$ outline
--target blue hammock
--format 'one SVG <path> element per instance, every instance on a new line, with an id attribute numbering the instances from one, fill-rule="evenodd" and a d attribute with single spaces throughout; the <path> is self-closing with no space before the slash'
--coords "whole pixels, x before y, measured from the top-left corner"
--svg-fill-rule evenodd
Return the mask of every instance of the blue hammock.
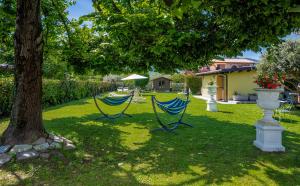
<path id="1" fill-rule="evenodd" d="M 157 100 L 156 101 L 157 106 L 162 110 L 167 113 L 171 115 L 176 115 L 183 111 L 186 107 L 189 102 L 190 101 L 185 101 L 178 98 L 176 98 L 172 100 L 167 102 L 161 102 Z"/>
<path id="2" fill-rule="evenodd" d="M 110 106 L 117 106 L 122 104 L 128 100 L 128 98 L 132 97 L 130 96 L 124 96 L 122 97 L 112 97 L 98 98 L 98 100 L 102 101 L 104 103 Z"/>
<path id="3" fill-rule="evenodd" d="M 179 98 L 176 98 L 169 101 L 162 102 L 157 100 L 155 96 L 152 96 L 152 103 L 153 109 L 155 113 L 157 120 L 161 127 L 161 128 L 156 129 L 153 131 L 160 130 L 164 130 L 170 132 L 177 128 L 180 125 L 184 125 L 192 127 L 192 125 L 182 122 L 183 117 L 185 113 L 187 106 L 188 105 L 190 101 L 189 98 L 189 94 L 187 94 L 187 96 L 186 100 L 183 100 Z M 162 110 L 163 111 L 171 115 L 177 115 L 181 113 L 182 113 L 179 120 L 177 122 L 167 123 L 169 124 L 164 124 L 159 117 L 157 112 L 156 110 L 156 106 Z M 169 125 L 174 125 L 171 127 L 169 127 Z"/>
<path id="4" fill-rule="evenodd" d="M 118 97 L 110 97 L 98 98 L 95 93 L 94 96 L 94 101 L 96 106 L 99 111 L 103 116 L 103 117 L 99 118 L 113 119 L 120 118 L 118 117 L 124 116 L 133 117 L 130 115 L 125 113 L 129 106 L 132 101 L 133 96 L 133 92 L 131 92 L 131 94 L 126 96 Z M 121 112 L 117 114 L 111 115 L 104 113 L 97 102 L 97 100 L 98 100 L 107 105 L 112 106 L 117 106 L 121 105 L 127 101 L 129 100 L 128 104 L 127 105 Z"/>

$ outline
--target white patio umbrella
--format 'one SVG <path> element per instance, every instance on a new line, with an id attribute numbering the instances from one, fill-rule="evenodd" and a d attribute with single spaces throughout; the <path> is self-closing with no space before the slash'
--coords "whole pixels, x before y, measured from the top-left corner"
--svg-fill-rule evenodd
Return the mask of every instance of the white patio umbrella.
<path id="1" fill-rule="evenodd" d="M 139 92 L 141 91 L 137 88 L 135 88 L 133 99 L 133 102 L 145 102 L 145 98 L 141 97 Z M 133 74 L 125 78 L 121 79 L 122 81 L 131 80 L 147 79 L 149 77 L 142 76 L 137 74 Z"/>
<path id="2" fill-rule="evenodd" d="M 137 74 L 133 74 L 125 78 L 121 79 L 122 81 L 131 80 L 146 79 L 149 77 L 142 76 Z"/>

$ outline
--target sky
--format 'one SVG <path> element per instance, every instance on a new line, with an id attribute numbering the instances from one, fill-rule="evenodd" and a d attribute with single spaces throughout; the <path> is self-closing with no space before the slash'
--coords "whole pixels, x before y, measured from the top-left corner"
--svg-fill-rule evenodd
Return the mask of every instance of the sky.
<path id="1" fill-rule="evenodd" d="M 69 15 L 69 19 L 77 19 L 81 16 L 86 15 L 94 11 L 93 7 L 92 6 L 92 0 L 77 0 L 77 3 L 74 5 L 68 8 Z M 243 56 L 240 57 L 250 58 L 258 60 L 262 54 L 263 53 L 259 52 L 258 53 L 248 50 L 243 52 Z M 290 40 L 300 39 L 300 35 L 292 34 L 287 36 L 283 39 L 292 39 Z M 264 50 L 261 51 L 264 52 Z"/>

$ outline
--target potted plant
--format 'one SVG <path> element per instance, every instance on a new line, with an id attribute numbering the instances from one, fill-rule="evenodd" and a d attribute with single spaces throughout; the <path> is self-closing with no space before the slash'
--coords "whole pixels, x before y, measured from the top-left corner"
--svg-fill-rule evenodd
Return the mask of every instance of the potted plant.
<path id="1" fill-rule="evenodd" d="M 208 81 L 208 94 L 211 95 L 215 95 L 216 93 L 216 88 L 215 83 L 212 79 L 209 83 Z"/>
<path id="2" fill-rule="evenodd" d="M 256 101 L 257 99 L 257 94 L 255 93 L 251 93 L 253 94 L 249 94 L 249 101 Z"/>
<path id="3" fill-rule="evenodd" d="M 254 82 L 257 83 L 260 88 L 256 88 L 257 96 L 257 105 L 263 110 L 264 114 L 263 118 L 257 121 L 256 126 L 256 139 L 254 143 L 257 147 L 264 151 L 283 151 L 286 149 L 282 145 L 282 133 L 283 129 L 276 120 L 273 119 L 273 110 L 277 109 L 280 105 L 279 100 L 279 95 L 283 90 L 281 87 L 281 83 L 285 76 L 280 76 L 277 74 L 269 75 L 263 74 L 259 74 Z"/>
<path id="4" fill-rule="evenodd" d="M 236 91 L 235 92 L 234 90 L 233 95 L 232 97 L 234 101 L 237 101 L 239 93 Z"/>
<path id="5" fill-rule="evenodd" d="M 255 81 L 258 85 L 261 88 L 257 88 L 256 90 L 258 98 L 257 101 L 258 106 L 265 110 L 268 110 L 268 112 L 272 111 L 277 108 L 279 107 L 279 95 L 283 90 L 281 87 L 280 79 L 285 77 L 279 77 L 276 73 L 274 76 L 270 76 L 261 74 L 260 73 Z M 269 117 L 269 115 L 267 115 L 263 118 L 267 121 L 271 121 L 274 125 L 276 123 L 274 119 Z"/>
<path id="6" fill-rule="evenodd" d="M 233 96 L 233 100 L 236 101 L 248 101 L 248 96 L 247 96 L 240 94 L 236 91 L 234 91 Z"/>

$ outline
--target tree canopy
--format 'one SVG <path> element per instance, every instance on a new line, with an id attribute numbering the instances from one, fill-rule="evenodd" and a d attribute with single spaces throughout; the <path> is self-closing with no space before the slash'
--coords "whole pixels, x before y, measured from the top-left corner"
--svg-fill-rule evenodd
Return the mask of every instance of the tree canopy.
<path id="1" fill-rule="evenodd" d="M 76 2 L 72 0 L 43 0 L 41 5 L 44 42 L 44 63 L 43 68 L 44 76 L 60 78 L 67 72 L 74 72 L 84 73 L 91 70 L 94 74 L 124 73 L 137 72 L 144 73 L 150 70 L 155 70 L 161 72 L 172 72 L 184 69 L 194 69 L 207 64 L 214 58 L 225 56 L 230 57 L 238 55 L 245 50 L 259 51 L 261 47 L 268 47 L 279 42 L 281 38 L 292 32 L 299 31 L 300 19 L 299 12 L 290 9 L 296 6 L 296 0 L 289 0 L 276 2 L 267 0 L 261 1 L 244 1 L 228 0 L 224 1 L 210 0 L 187 0 L 179 1 L 175 0 L 153 1 L 107 0 L 103 1 L 93 0 L 94 12 L 77 20 L 68 20 L 67 8 Z M 1 40 L 0 47 L 0 63 L 8 63 L 12 64 L 14 60 L 13 37 L 15 25 L 16 2 L 11 0 L 0 0 L 0 36 Z M 86 20 L 91 26 L 87 26 L 83 24 Z"/>
<path id="2" fill-rule="evenodd" d="M 17 3 L 13 0 L 0 0 L 0 64 L 5 62 L 10 64 L 13 63 L 14 58 L 13 41 L 13 36 L 15 25 L 16 4 Z"/>
<path id="3" fill-rule="evenodd" d="M 225 56 L 229 57 L 238 55 L 244 50 L 250 49 L 255 51 L 259 51 L 261 47 L 267 47 L 272 44 L 280 42 L 280 38 L 298 29 L 300 24 L 299 13 L 289 11 L 296 3 L 296 1 L 244 1 L 228 0 L 220 2 L 216 0 L 182 1 L 169 0 L 161 1 L 130 1 L 126 0 L 116 1 L 111 0 L 103 1 L 94 0 L 94 6 L 97 11 L 91 15 L 94 24 L 94 28 L 100 36 L 106 40 L 103 56 L 103 61 L 99 60 L 97 65 L 106 68 L 109 63 L 111 71 L 135 71 L 148 70 L 153 68 L 158 71 L 173 71 L 177 69 L 188 69 L 197 68 L 210 62 L 210 60 L 219 56 Z M 108 53 L 104 52 L 106 49 Z"/>
<path id="4" fill-rule="evenodd" d="M 260 74 L 264 74 L 272 76 L 280 74 L 286 75 L 287 76 L 285 82 L 281 82 L 285 84 L 287 88 L 293 91 L 297 90 L 297 87 L 300 82 L 300 42 L 299 40 L 297 41 L 287 41 L 275 46 L 270 47 L 267 52 L 263 55 L 261 62 L 258 66 L 258 73 Z"/>

